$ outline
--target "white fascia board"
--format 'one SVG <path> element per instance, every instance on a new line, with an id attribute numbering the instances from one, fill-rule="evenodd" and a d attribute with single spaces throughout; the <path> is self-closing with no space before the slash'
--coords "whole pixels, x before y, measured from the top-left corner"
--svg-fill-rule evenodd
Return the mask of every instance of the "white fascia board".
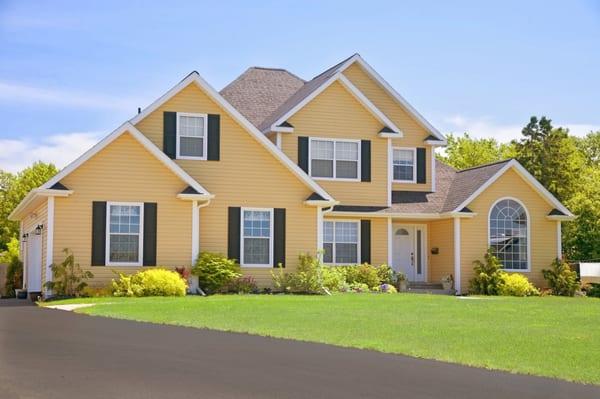
<path id="1" fill-rule="evenodd" d="M 432 146 L 445 146 L 447 145 L 447 141 L 445 140 L 425 140 L 424 143 L 429 145 Z"/>
<path id="2" fill-rule="evenodd" d="M 574 215 L 571 216 L 567 215 L 547 215 L 546 218 L 547 220 L 560 221 L 572 221 L 576 219 L 577 217 Z"/>
<path id="3" fill-rule="evenodd" d="M 388 138 L 395 139 L 404 137 L 402 130 L 397 133 L 378 133 L 378 137 L 383 138 Z"/>
<path id="4" fill-rule="evenodd" d="M 445 137 L 432 125 L 405 99 L 380 75 L 358 54 L 351 58 L 338 69 L 342 72 L 355 62 L 356 62 L 385 90 L 414 117 L 417 122 L 430 133 L 441 140 L 445 141 Z"/>
<path id="5" fill-rule="evenodd" d="M 35 201 L 43 197 L 68 197 L 75 192 L 72 190 L 61 190 L 51 189 L 37 188 L 30 191 L 10 214 L 9 213 L 8 219 L 14 221 L 20 220 L 22 215 L 29 207 Z"/>
<path id="6" fill-rule="evenodd" d="M 271 132 L 286 133 L 292 133 L 294 132 L 294 128 L 292 127 L 284 127 L 272 125 L 270 130 Z"/>
<path id="7" fill-rule="evenodd" d="M 167 101 L 190 84 L 194 83 L 221 107 L 255 139 L 266 148 L 269 153 L 281 162 L 306 185 L 321 196 L 328 199 L 334 198 L 328 193 L 295 164 L 262 133 L 253 125 L 196 72 L 194 71 L 187 77 L 136 116 L 130 120 L 130 124 L 136 124 L 158 108 Z"/>
<path id="8" fill-rule="evenodd" d="M 202 202 L 205 201 L 209 201 L 215 198 L 215 195 L 211 194 L 194 194 L 180 193 L 175 196 L 179 199 L 185 200 L 198 201 Z"/>
<path id="9" fill-rule="evenodd" d="M 147 150 L 182 180 L 197 191 L 201 193 L 210 194 L 206 189 L 186 172 L 155 145 L 133 125 L 129 122 L 126 122 L 95 145 L 74 161 L 68 165 L 50 180 L 40 187 L 46 190 L 64 178 L 97 153 L 106 147 L 123 134 L 127 132 L 143 146 Z"/>
<path id="10" fill-rule="evenodd" d="M 469 204 L 490 186 L 508 170 L 514 168 L 517 173 L 535 190 L 549 203 L 566 215 L 568 217 L 574 217 L 574 215 L 540 183 L 517 161 L 513 159 L 510 161 L 503 167 L 462 203 L 452 212 L 458 212 Z"/>
<path id="11" fill-rule="evenodd" d="M 308 206 L 325 207 L 329 207 L 334 206 L 339 204 L 339 201 L 323 200 L 307 200 L 303 202 L 303 203 Z"/>

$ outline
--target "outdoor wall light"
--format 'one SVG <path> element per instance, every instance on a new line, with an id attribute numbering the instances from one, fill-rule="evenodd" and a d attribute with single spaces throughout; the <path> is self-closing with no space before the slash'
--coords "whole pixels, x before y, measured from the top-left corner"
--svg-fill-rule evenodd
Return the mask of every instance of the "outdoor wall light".
<path id="1" fill-rule="evenodd" d="M 432 248 L 431 249 L 431 254 L 435 255 L 439 254 L 439 249 L 438 247 L 434 247 Z"/>
<path id="2" fill-rule="evenodd" d="M 36 229 L 35 230 L 35 235 L 41 235 L 43 227 L 45 226 L 41 225 L 37 225 Z"/>
<path id="3" fill-rule="evenodd" d="M 27 242 L 28 234 L 23 234 L 22 237 L 22 242 L 26 243 Z"/>

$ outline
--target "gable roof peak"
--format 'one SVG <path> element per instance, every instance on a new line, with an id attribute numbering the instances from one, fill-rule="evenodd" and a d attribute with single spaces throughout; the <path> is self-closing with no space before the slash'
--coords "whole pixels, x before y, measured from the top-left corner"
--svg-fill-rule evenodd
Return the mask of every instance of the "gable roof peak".
<path id="1" fill-rule="evenodd" d="M 507 159 L 501 160 L 488 163 L 475 166 L 463 169 L 458 170 L 457 173 L 460 173 L 474 170 L 478 169 L 485 168 L 497 165 L 502 164 L 508 163 L 512 161 L 517 161 L 513 158 L 509 158 Z"/>

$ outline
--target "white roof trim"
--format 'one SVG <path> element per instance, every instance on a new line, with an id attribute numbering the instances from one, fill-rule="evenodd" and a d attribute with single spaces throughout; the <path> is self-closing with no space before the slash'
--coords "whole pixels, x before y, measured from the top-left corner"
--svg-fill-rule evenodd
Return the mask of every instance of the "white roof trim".
<path id="1" fill-rule="evenodd" d="M 278 126 L 285 122 L 311 101 L 315 98 L 336 81 L 339 81 L 346 90 L 358 101 L 377 119 L 385 126 L 394 131 L 394 137 L 399 138 L 403 137 L 402 131 L 381 111 L 348 79 L 340 72 L 333 75 L 320 86 L 289 111 L 279 118 L 270 126 L 269 131 L 280 131 L 281 127 Z"/>
<path id="2" fill-rule="evenodd" d="M 547 214 L 546 219 L 550 220 L 559 221 L 571 221 L 576 219 L 576 216 L 560 215 L 548 215 Z"/>
<path id="3" fill-rule="evenodd" d="M 210 194 L 206 189 L 166 155 L 134 126 L 127 121 L 95 145 L 74 161 L 68 165 L 50 180 L 40 187 L 46 190 L 64 178 L 97 153 L 106 147 L 123 134 L 127 132 L 133 136 L 137 141 L 176 175 L 182 179 L 186 183 L 200 193 Z"/>
<path id="4" fill-rule="evenodd" d="M 355 54 L 338 69 L 342 72 L 355 62 L 356 62 L 379 84 L 416 119 L 418 123 L 430 133 L 441 140 L 445 141 L 445 137 L 432 125 L 405 99 L 380 75 L 358 54 Z"/>
<path id="5" fill-rule="evenodd" d="M 545 200 L 563 213 L 568 217 L 574 217 L 574 215 L 553 195 L 540 183 L 517 161 L 513 159 L 510 161 L 480 187 L 470 196 L 457 207 L 453 212 L 458 212 L 462 209 L 467 206 L 484 191 L 508 170 L 513 167 L 520 176 L 542 196 Z"/>
<path id="6" fill-rule="evenodd" d="M 440 141 L 434 140 L 427 140 L 423 143 L 433 146 L 445 146 L 447 145 L 447 141 L 445 140 L 438 140 Z"/>
<path id="7" fill-rule="evenodd" d="M 74 190 L 63 190 L 53 189 L 37 188 L 30 191 L 8 216 L 8 220 L 18 220 L 19 216 L 39 197 L 67 197 L 73 194 Z"/>
<path id="8" fill-rule="evenodd" d="M 184 200 L 201 201 L 209 201 L 214 198 L 215 198 L 215 195 L 211 194 L 195 194 L 179 193 L 178 195 L 177 193 L 177 198 Z"/>
<path id="9" fill-rule="evenodd" d="M 327 199 L 333 199 L 329 194 L 292 161 L 263 134 L 242 115 L 196 72 L 194 71 L 183 80 L 129 121 L 131 124 L 135 125 L 171 98 L 190 84 L 193 83 L 203 90 L 235 120 L 244 128 L 277 159 L 304 183 L 315 192 Z"/>
<path id="10" fill-rule="evenodd" d="M 340 211 L 332 211 L 327 214 L 333 216 L 363 217 L 376 218 L 387 218 L 410 219 L 444 219 L 456 217 L 463 218 L 472 218 L 478 215 L 476 213 L 456 212 L 434 213 L 418 213 L 396 212 L 366 212 L 356 211 L 352 212 Z"/>

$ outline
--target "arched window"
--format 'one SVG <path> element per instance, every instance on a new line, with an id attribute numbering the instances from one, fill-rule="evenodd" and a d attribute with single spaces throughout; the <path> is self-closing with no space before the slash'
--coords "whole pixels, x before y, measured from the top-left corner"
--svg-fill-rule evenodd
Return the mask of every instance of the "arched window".
<path id="1" fill-rule="evenodd" d="M 408 236 L 409 234 L 407 230 L 403 228 L 399 228 L 396 232 L 395 234 L 398 236 Z"/>
<path id="2" fill-rule="evenodd" d="M 528 223 L 529 223 L 527 211 L 521 203 L 513 199 L 501 199 L 492 206 L 489 217 L 489 244 L 495 254 L 503 264 L 504 269 L 513 270 L 529 270 L 528 247 L 529 243 L 528 230 Z"/>

